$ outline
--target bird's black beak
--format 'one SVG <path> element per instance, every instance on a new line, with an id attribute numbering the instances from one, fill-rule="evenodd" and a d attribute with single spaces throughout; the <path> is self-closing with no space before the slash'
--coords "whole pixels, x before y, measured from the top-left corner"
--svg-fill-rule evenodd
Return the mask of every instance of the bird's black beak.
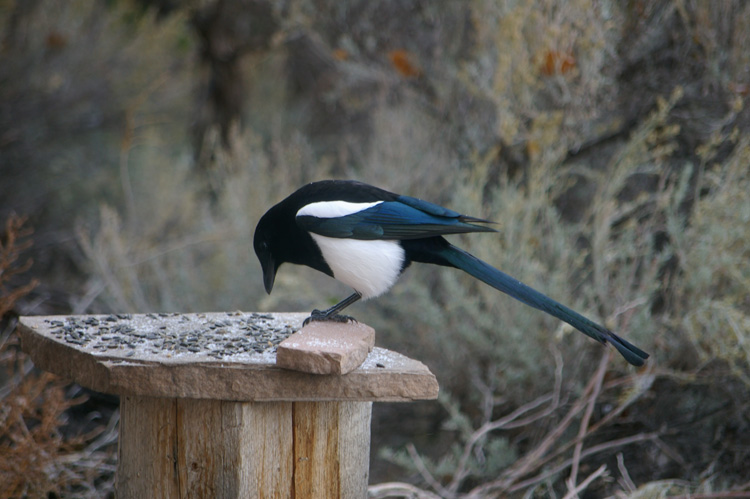
<path id="1" fill-rule="evenodd" d="M 270 294 L 273 288 L 277 268 L 274 261 L 273 256 L 269 254 L 265 260 L 262 263 L 263 276 L 264 286 L 267 293 Z"/>

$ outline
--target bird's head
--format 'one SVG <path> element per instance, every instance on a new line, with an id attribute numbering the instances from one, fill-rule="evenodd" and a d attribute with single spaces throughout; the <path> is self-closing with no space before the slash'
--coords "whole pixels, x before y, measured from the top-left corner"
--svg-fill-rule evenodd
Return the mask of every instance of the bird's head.
<path id="1" fill-rule="evenodd" d="M 262 268 L 264 285 L 266 292 L 270 294 L 273 288 L 276 273 L 279 267 L 284 262 L 278 258 L 276 247 L 276 231 L 274 231 L 273 225 L 267 214 L 262 217 L 257 226 L 254 237 L 254 249 Z"/>

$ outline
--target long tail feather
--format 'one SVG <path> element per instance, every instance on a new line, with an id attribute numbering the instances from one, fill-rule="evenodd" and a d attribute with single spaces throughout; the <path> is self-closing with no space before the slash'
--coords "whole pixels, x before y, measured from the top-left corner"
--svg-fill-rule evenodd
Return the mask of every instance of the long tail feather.
<path id="1" fill-rule="evenodd" d="M 453 266 L 462 270 L 491 286 L 532 307 L 545 312 L 569 324 L 588 336 L 602 343 L 610 342 L 631 365 L 642 366 L 649 355 L 604 327 L 597 324 L 571 309 L 550 298 L 455 246 L 449 245 L 440 252 L 442 257 Z"/>

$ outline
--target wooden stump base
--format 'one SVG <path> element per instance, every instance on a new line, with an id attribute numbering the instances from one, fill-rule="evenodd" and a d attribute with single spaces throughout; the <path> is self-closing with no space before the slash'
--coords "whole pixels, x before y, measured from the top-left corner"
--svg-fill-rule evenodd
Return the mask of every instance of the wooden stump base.
<path id="1" fill-rule="evenodd" d="M 122 396 L 121 401 L 117 498 L 176 497 L 270 498 L 281 497 L 366 497 L 369 469 L 371 402 L 241 402 Z"/>

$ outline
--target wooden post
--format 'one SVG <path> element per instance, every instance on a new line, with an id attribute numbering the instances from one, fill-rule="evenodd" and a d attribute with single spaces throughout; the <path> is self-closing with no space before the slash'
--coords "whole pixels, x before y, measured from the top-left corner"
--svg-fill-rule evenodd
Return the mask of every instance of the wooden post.
<path id="1" fill-rule="evenodd" d="M 305 314 L 218 314 L 22 317 L 19 328 L 23 347 L 38 367 L 67 377 L 91 389 L 120 395 L 120 422 L 117 496 L 121 498 L 170 497 L 229 498 L 339 497 L 344 498 L 366 498 L 369 472 L 371 406 L 373 401 L 404 401 L 436 398 L 438 388 L 434 377 L 424 365 L 391 351 L 375 348 L 360 367 L 345 375 L 314 375 L 277 368 L 274 359 L 276 345 L 298 328 Z"/>

